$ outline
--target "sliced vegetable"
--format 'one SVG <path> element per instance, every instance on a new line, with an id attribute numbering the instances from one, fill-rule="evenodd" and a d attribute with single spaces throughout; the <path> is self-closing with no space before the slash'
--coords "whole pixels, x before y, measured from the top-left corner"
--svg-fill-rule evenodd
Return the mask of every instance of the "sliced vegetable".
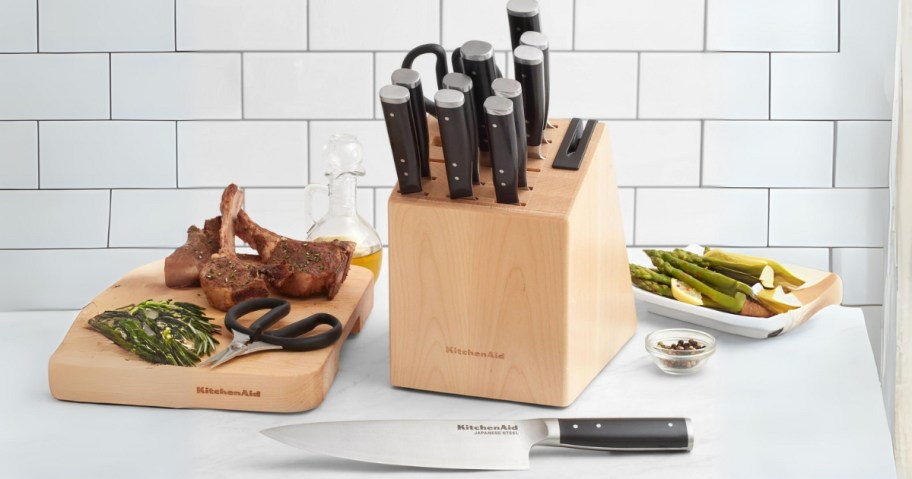
<path id="1" fill-rule="evenodd" d="M 774 289 L 761 291 L 758 295 L 758 301 L 775 314 L 781 314 L 798 308 L 802 306 L 799 300 L 793 295 L 784 291 L 782 286 L 778 286 Z"/>
<path id="2" fill-rule="evenodd" d="M 684 282 L 702 294 L 704 298 L 708 298 L 718 305 L 721 310 L 736 314 L 740 313 L 744 306 L 747 297 L 741 292 L 737 292 L 732 296 L 723 293 L 711 287 L 690 275 L 684 271 L 673 266 L 660 257 L 657 256 L 652 259 L 659 271 L 667 275 Z"/>
<path id="3" fill-rule="evenodd" d="M 753 267 L 768 266 L 774 271 L 773 285 L 767 286 L 768 283 L 763 283 L 765 287 L 771 288 L 775 286 L 782 285 L 794 289 L 803 285 L 805 281 L 774 260 L 714 249 L 707 248 L 702 257 L 709 258 L 731 264 L 751 265 Z"/>
<path id="4" fill-rule="evenodd" d="M 677 279 L 672 279 L 671 286 L 672 293 L 674 298 L 682 302 L 698 306 L 703 306 L 702 294 L 687 284 Z"/>

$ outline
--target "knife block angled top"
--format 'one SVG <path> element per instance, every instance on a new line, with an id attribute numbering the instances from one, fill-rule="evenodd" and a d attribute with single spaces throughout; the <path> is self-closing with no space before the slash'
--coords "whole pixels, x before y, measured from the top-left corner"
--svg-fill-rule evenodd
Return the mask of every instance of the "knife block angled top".
<path id="1" fill-rule="evenodd" d="M 554 406 L 570 405 L 635 332 L 636 319 L 617 189 L 605 124 L 596 127 L 579 171 L 555 169 L 550 167 L 570 121 L 554 121 L 558 128 L 545 131 L 550 144 L 543 145 L 544 160 L 530 160 L 527 168 L 529 189 L 520 191 L 520 205 L 496 204 L 490 167 L 481 167 L 481 184 L 474 189 L 477 198 L 450 200 L 436 119 L 429 117 L 432 178 L 423 180 L 423 192 L 402 196 L 395 187 L 389 199 L 390 325 L 391 382 L 394 386 Z"/>

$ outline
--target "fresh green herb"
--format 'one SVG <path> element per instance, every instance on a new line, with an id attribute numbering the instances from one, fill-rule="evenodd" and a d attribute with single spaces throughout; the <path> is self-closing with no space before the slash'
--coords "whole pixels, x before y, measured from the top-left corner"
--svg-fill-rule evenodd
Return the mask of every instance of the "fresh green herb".
<path id="1" fill-rule="evenodd" d="M 132 352 L 147 362 L 180 366 L 193 366 L 199 362 L 202 356 L 211 354 L 219 342 L 212 337 L 219 332 L 219 327 L 211 323 L 212 319 L 206 316 L 203 308 L 195 304 L 183 302 L 173 302 L 169 299 L 164 301 L 147 300 L 136 305 L 130 305 L 110 311 L 106 311 L 90 319 L 89 324 L 91 328 L 97 331 L 121 347 Z"/>

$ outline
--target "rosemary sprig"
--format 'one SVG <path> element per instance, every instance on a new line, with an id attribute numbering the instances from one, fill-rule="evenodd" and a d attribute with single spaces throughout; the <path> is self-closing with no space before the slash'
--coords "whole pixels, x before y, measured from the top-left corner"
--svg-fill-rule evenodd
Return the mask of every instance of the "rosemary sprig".
<path id="1" fill-rule="evenodd" d="M 183 302 L 173 302 L 169 299 L 164 301 L 147 300 L 136 305 L 130 305 L 110 311 L 106 311 L 88 320 L 91 327 L 121 347 L 132 352 L 147 362 L 183 366 L 193 366 L 200 361 L 201 357 L 211 354 L 215 349 L 218 342 L 213 336 L 219 332 L 219 327 L 211 323 L 212 319 L 206 316 L 203 308 L 195 304 Z"/>

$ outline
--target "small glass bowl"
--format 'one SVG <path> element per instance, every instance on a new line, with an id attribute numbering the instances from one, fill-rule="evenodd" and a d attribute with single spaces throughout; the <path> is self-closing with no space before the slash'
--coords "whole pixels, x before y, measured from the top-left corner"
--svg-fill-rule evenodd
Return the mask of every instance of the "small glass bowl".
<path id="1" fill-rule="evenodd" d="M 680 328 L 682 329 L 667 329 L 654 331 L 647 336 L 645 342 L 646 349 L 652 356 L 655 363 L 663 372 L 674 375 L 687 375 L 695 373 L 700 370 L 709 358 L 715 353 L 716 339 L 711 335 L 702 331 Z M 697 350 L 670 350 L 659 347 L 658 342 L 670 345 L 676 343 L 680 340 L 687 341 L 692 339 L 705 345 L 705 348 Z"/>

